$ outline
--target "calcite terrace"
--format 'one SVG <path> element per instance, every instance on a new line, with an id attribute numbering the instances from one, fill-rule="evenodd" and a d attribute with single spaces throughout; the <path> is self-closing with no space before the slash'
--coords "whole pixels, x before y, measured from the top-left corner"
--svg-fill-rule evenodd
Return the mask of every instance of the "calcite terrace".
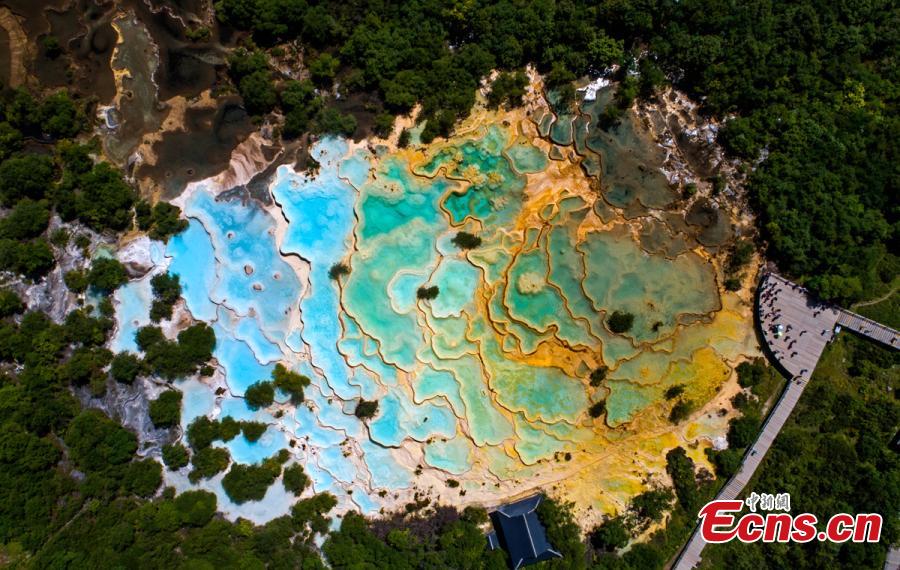
<path id="1" fill-rule="evenodd" d="M 358 509 L 367 514 L 396 509 L 420 494 L 448 504 L 495 504 L 540 486 L 575 501 L 585 521 L 620 509 L 654 477 L 664 477 L 665 451 L 681 444 L 698 463 L 707 464 L 702 450 L 724 434 L 728 417 L 719 413 L 734 364 L 756 349 L 749 317 L 738 296 L 720 289 L 715 249 L 702 247 L 694 237 L 659 166 L 664 157 L 631 117 L 616 130 L 602 131 L 596 121 L 606 93 L 574 115 L 553 113 L 545 102 L 533 102 L 527 110 L 477 113 L 449 140 L 402 150 L 389 145 L 368 148 L 328 137 L 311 149 L 319 168 L 303 174 L 281 165 L 270 187 L 274 205 L 220 198 L 210 181 L 195 184 L 181 200 L 191 227 L 168 244 L 169 270 L 181 276 L 186 307 L 194 319 L 211 322 L 218 338 L 215 355 L 219 371 L 213 381 L 185 380 L 184 427 L 198 415 L 265 421 L 270 427 L 257 443 L 238 437 L 226 444 L 234 461 L 253 464 L 285 448 L 309 472 L 315 492 L 335 493 L 342 509 Z M 271 409 L 252 411 L 241 399 L 248 385 L 267 379 L 278 362 L 313 379 L 304 403 L 294 408 L 283 393 Z M 232 504 L 221 490 L 221 475 L 199 484 L 216 492 L 225 514 L 263 521 L 286 513 L 293 499 L 277 481 L 261 503 Z M 688 421 L 673 426 L 663 392 L 679 384 L 696 411 Z M 634 324 L 627 333 L 612 333 L 605 320 L 615 310 L 634 314 Z M 378 414 L 365 424 L 352 414 L 359 399 L 379 400 Z M 482 238 L 479 247 L 463 251 L 451 241 L 461 230 Z M 591 386 L 588 375 L 602 365 L 610 369 L 604 382 Z M 417 298 L 417 289 L 435 285 L 440 292 L 432 301 Z M 167 475 L 180 490 L 191 486 L 184 472 Z M 328 272 L 338 262 L 350 270 L 336 280 Z M 605 414 L 591 418 L 589 406 L 604 400 Z"/>

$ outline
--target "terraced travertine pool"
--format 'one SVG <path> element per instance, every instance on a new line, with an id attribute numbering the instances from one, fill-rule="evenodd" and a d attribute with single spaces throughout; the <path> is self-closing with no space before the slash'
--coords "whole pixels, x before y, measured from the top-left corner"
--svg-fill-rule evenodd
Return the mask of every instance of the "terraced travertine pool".
<path id="1" fill-rule="evenodd" d="M 182 202 L 191 227 L 168 243 L 169 271 L 181 275 L 186 308 L 195 319 L 212 323 L 217 337 L 217 382 L 184 380 L 183 426 L 199 415 L 261 420 L 270 426 L 258 443 L 238 437 L 225 444 L 236 462 L 256 463 L 286 448 L 311 476 L 315 492 L 332 491 L 342 507 L 370 514 L 404 505 L 417 491 L 451 504 L 496 503 L 539 486 L 555 489 L 595 516 L 622 508 L 653 474 L 664 477 L 665 450 L 683 444 L 695 460 L 705 463 L 703 449 L 724 434 L 727 420 L 713 404 L 738 358 L 755 350 L 750 320 L 735 293 L 721 293 L 712 256 L 663 215 L 676 198 L 659 171 L 616 171 L 615 159 L 634 162 L 635 125 L 624 124 L 618 140 L 597 133 L 589 105 L 577 118 L 521 111 L 482 115 L 453 139 L 412 149 L 364 148 L 339 139 L 323 139 L 311 151 L 320 168 L 311 175 L 281 165 L 270 187 L 275 206 L 215 198 L 209 182 L 193 186 Z M 241 399 L 248 385 L 267 378 L 278 362 L 312 378 L 304 403 L 294 408 L 282 393 L 273 408 L 253 412 Z M 262 502 L 234 505 L 221 490 L 221 475 L 198 484 L 216 492 L 225 514 L 263 521 L 287 513 L 294 499 L 276 482 Z M 679 383 L 698 412 L 686 423 L 671 425 L 663 392 Z M 631 331 L 615 335 L 605 323 L 612 311 L 628 311 L 635 316 Z M 366 424 L 352 415 L 358 399 L 379 400 L 379 413 Z M 463 251 L 451 241 L 461 230 L 481 237 L 481 246 Z M 610 369 L 602 384 L 591 387 L 588 376 L 601 365 Z M 191 487 L 184 472 L 169 472 L 169 482 L 180 489 Z M 439 287 L 434 300 L 417 299 L 418 288 Z M 337 281 L 328 275 L 335 262 L 351 270 Z M 592 419 L 587 409 L 602 399 L 607 413 Z M 604 177 L 603 193 L 585 171 Z"/>

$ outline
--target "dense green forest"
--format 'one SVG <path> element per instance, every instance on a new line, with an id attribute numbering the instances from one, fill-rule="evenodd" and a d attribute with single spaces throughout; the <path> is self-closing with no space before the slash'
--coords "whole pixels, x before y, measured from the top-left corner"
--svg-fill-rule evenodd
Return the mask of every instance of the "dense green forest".
<path id="1" fill-rule="evenodd" d="M 491 69 L 517 70 L 534 63 L 552 88 L 619 63 L 629 103 L 635 94 L 648 99 L 668 80 L 700 101 L 704 111 L 725 121 L 718 140 L 751 169 L 747 190 L 759 216 L 762 243 L 782 270 L 830 298 L 850 301 L 882 293 L 896 277 L 898 157 L 897 72 L 900 8 L 886 0 L 863 3 L 753 0 L 739 3 L 716 0 L 564 1 L 456 1 L 418 0 L 402 2 L 275 0 L 218 0 L 215 11 L 223 25 L 249 31 L 256 46 L 235 55 L 230 69 L 250 110 L 263 113 L 280 105 L 287 118 L 284 132 L 353 132 L 357 123 L 324 103 L 324 89 L 336 82 L 344 99 L 358 92 L 377 93 L 380 103 L 372 110 L 383 129 L 393 114 L 408 112 L 417 101 L 423 103 L 423 141 L 449 133 L 456 119 L 470 112 L 479 80 Z M 267 58 L 283 55 L 285 42 L 299 40 L 311 80 L 278 83 Z M 497 84 L 496 101 L 506 100 L 517 83 L 505 74 Z"/>
<path id="2" fill-rule="evenodd" d="M 900 408 L 891 385 L 897 384 L 900 359 L 896 354 L 850 335 L 843 335 L 828 348 L 798 404 L 747 489 L 759 492 L 790 492 L 792 513 L 811 512 L 822 521 L 837 513 L 881 513 L 885 519 L 881 543 L 876 545 L 849 542 L 841 544 L 812 542 L 805 544 L 730 544 L 709 546 L 704 552 L 705 568 L 755 569 L 760 568 L 883 568 L 886 545 L 900 540 L 900 521 L 895 514 L 900 511 L 900 456 L 888 446 L 900 425 Z"/>

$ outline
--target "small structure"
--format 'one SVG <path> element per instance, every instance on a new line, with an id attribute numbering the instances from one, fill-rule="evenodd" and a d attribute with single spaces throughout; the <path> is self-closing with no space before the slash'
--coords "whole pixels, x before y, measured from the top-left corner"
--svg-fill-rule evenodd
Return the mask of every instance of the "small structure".
<path id="1" fill-rule="evenodd" d="M 490 516 L 494 529 L 487 537 L 489 547 L 493 550 L 501 547 L 508 553 L 510 560 L 510 567 L 514 570 L 542 561 L 554 558 L 562 558 L 561 554 L 552 547 L 547 539 L 545 529 L 537 515 L 536 509 L 543 499 L 543 495 L 539 494 L 498 508 Z"/>

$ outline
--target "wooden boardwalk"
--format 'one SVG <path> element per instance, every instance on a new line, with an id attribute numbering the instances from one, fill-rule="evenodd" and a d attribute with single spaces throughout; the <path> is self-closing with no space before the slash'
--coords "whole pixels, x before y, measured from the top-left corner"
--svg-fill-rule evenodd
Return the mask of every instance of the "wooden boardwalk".
<path id="1" fill-rule="evenodd" d="M 854 313 L 815 300 L 807 290 L 779 276 L 770 273 L 763 277 L 758 287 L 756 305 L 756 321 L 764 341 L 764 350 L 769 358 L 789 379 L 787 386 L 766 419 L 756 440 L 748 449 L 737 472 L 718 493 L 716 499 L 731 500 L 737 498 L 751 479 L 799 400 L 826 345 L 833 338 L 837 325 L 894 348 L 900 348 L 897 331 Z M 706 543 L 696 529 L 671 566 L 675 570 L 689 570 L 700 564 L 702 551 Z"/>
<path id="2" fill-rule="evenodd" d="M 838 320 L 838 324 L 843 327 L 869 339 L 877 341 L 887 346 L 895 348 L 900 348 L 900 335 L 893 329 L 867 318 L 848 311 L 842 310 Z"/>

